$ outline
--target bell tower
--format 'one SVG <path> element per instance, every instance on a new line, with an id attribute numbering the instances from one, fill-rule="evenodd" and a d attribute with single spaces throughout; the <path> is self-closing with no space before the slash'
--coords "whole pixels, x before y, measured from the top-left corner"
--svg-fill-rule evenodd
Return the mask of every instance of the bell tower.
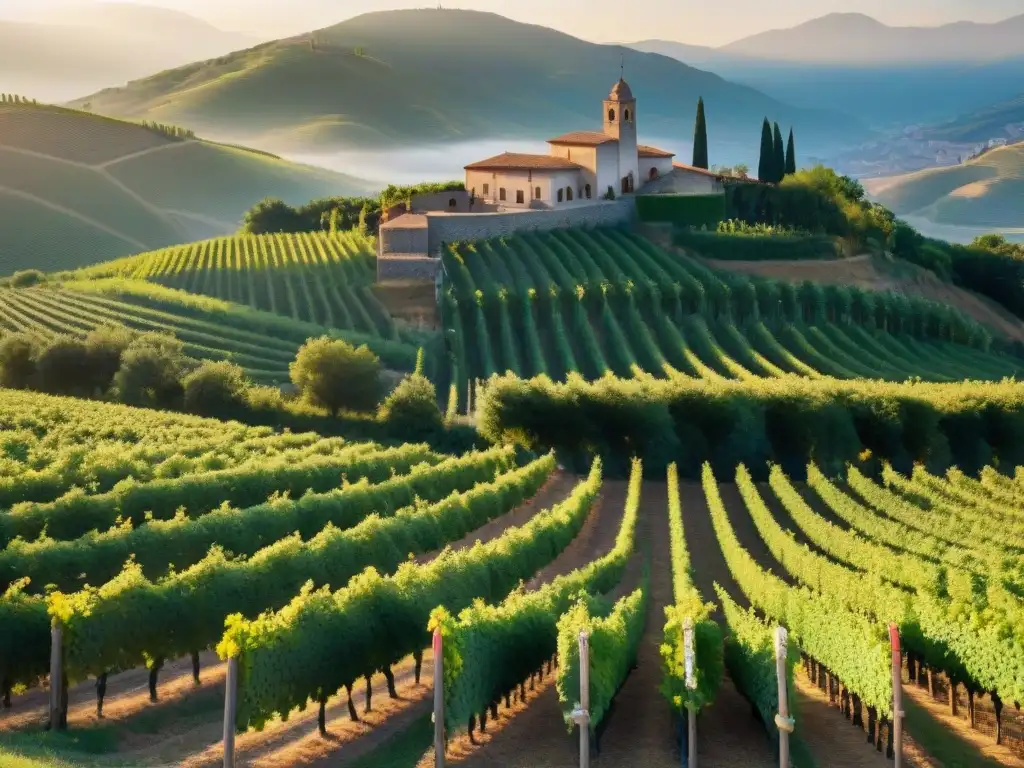
<path id="1" fill-rule="evenodd" d="M 603 119 L 603 133 L 618 140 L 618 171 L 619 185 L 615 190 L 616 194 L 634 190 L 639 181 L 636 118 L 636 101 L 629 86 L 621 76 L 603 103 L 604 112 Z"/>

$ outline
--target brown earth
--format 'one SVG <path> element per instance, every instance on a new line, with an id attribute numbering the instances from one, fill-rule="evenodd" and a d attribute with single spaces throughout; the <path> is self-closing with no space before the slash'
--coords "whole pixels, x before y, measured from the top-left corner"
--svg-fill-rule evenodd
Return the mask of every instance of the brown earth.
<path id="1" fill-rule="evenodd" d="M 934 273 L 905 262 L 864 254 L 849 259 L 793 261 L 742 261 L 697 259 L 712 268 L 796 282 L 807 280 L 828 284 L 848 285 L 876 291 L 895 291 L 936 301 L 953 306 L 999 334 L 1015 340 L 1024 340 L 1024 324 L 1003 308 L 984 297 L 942 281 Z"/>

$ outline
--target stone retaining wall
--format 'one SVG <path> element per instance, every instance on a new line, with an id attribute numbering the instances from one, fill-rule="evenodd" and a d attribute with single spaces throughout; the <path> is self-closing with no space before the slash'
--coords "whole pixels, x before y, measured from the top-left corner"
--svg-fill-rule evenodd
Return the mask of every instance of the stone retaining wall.
<path id="1" fill-rule="evenodd" d="M 389 280 L 435 280 L 441 265 L 440 259 L 428 257 L 412 257 L 408 256 L 394 257 L 389 258 L 386 254 L 379 257 L 377 261 L 377 282 Z"/>

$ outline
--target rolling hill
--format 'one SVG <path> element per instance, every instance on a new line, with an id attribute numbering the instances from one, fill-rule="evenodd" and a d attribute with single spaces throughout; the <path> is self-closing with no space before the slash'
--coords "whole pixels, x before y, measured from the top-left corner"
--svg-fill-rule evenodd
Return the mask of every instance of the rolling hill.
<path id="1" fill-rule="evenodd" d="M 146 250 L 235 231 L 245 210 L 263 197 L 274 196 L 297 203 L 324 196 L 369 192 L 372 184 L 348 176 L 288 162 L 262 153 L 193 139 L 180 140 L 139 125 L 58 107 L 0 103 L 0 276 L 23 268 L 67 269 Z"/>
<path id="2" fill-rule="evenodd" d="M 518 23 L 492 13 L 425 9 L 369 13 L 309 34 L 259 45 L 212 61 L 194 63 L 76 100 L 104 114 L 188 125 L 208 136 L 236 140 L 282 152 L 324 150 L 351 146 L 378 147 L 503 137 L 539 139 L 574 128 L 591 126 L 599 117 L 599 103 L 619 74 L 620 55 L 627 52 L 626 75 L 641 105 L 644 134 L 651 136 L 692 136 L 693 108 L 702 95 L 712 118 L 712 141 L 735 141 L 754 146 L 763 116 L 794 125 L 805 149 L 860 141 L 869 134 L 854 119 L 820 110 L 792 108 L 752 90 L 662 56 L 637 54 L 619 46 L 596 45 L 540 26 Z"/>
<path id="3" fill-rule="evenodd" d="M 977 142 L 982 142 L 997 138 L 1004 138 L 1012 142 L 1024 138 L 1024 92 L 1016 97 L 959 116 L 940 125 L 935 126 L 926 132 L 927 137 L 934 140 Z"/>
<path id="4" fill-rule="evenodd" d="M 247 36 L 222 30 L 189 15 L 164 8 L 132 3 L 95 2 L 32 4 L 19 13 L 0 8 L 0 92 L 23 93 L 44 101 L 62 101 L 105 87 L 114 86 L 171 67 L 224 54 L 254 44 L 255 40 Z"/>
<path id="5" fill-rule="evenodd" d="M 866 185 L 873 198 L 899 215 L 908 215 L 928 220 L 940 225 L 969 227 L 1024 228 L 1024 142 L 992 150 L 961 165 L 931 169 L 903 176 L 871 180 Z"/>

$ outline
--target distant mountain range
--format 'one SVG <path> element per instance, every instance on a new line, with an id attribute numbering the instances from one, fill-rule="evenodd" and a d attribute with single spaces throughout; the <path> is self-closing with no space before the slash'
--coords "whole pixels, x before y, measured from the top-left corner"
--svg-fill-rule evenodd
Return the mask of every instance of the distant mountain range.
<path id="1" fill-rule="evenodd" d="M 752 89 L 659 55 L 641 55 L 618 46 L 593 44 L 544 27 L 519 23 L 495 14 L 469 11 L 419 9 L 366 14 L 316 32 L 267 43 L 210 61 L 193 63 L 76 100 L 102 114 L 183 124 L 211 137 L 228 137 L 282 152 L 324 150 L 343 147 L 379 147 L 489 138 L 543 139 L 566 130 L 593 128 L 600 120 L 600 104 L 619 75 L 620 56 L 626 52 L 626 77 L 637 96 L 641 135 L 671 141 L 684 159 L 692 137 L 695 104 L 702 95 L 707 106 L 712 145 L 731 142 L 748 150 L 745 159 L 756 158 L 760 125 L 765 116 L 795 130 L 804 153 L 862 141 L 871 135 L 856 119 L 823 109 L 794 108 Z"/>
<path id="2" fill-rule="evenodd" d="M 760 90 L 793 105 L 845 110 L 874 128 L 889 128 L 945 120 L 1013 97 L 1021 91 L 1024 76 L 1024 15 L 991 24 L 964 22 L 936 27 L 890 27 L 861 14 L 831 14 L 788 29 L 769 31 L 717 48 L 705 47 L 654 39 L 632 43 L 633 49 L 665 55 Z"/>
<path id="3" fill-rule="evenodd" d="M 14 92 L 48 102 L 63 101 L 97 89 L 119 84 L 192 61 L 206 59 L 253 45 L 256 39 L 240 34 L 224 31 L 194 17 L 165 8 L 127 3 L 99 2 L 70 2 L 61 4 L 47 4 L 45 10 L 34 5 L 0 20 L 0 92 Z"/>

